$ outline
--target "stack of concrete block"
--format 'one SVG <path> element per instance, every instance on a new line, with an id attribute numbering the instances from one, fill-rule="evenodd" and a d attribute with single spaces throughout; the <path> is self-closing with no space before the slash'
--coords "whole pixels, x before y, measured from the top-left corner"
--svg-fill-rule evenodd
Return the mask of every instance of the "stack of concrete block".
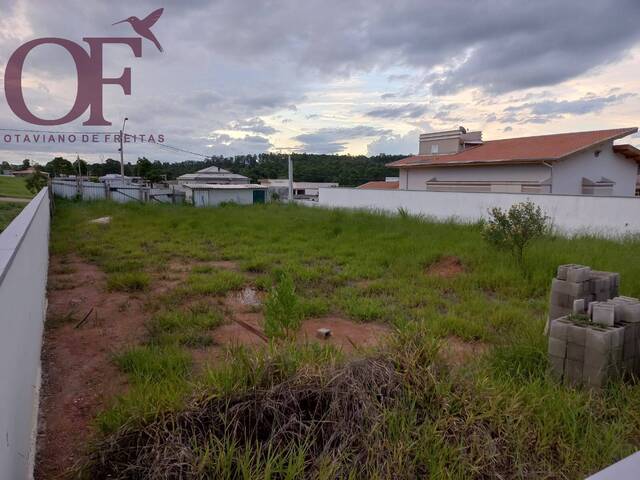
<path id="1" fill-rule="evenodd" d="M 575 386 L 583 385 L 595 388 L 601 388 L 609 381 L 618 377 L 622 370 L 623 362 L 624 328 L 619 326 L 606 327 L 583 321 L 574 321 L 571 316 L 565 316 L 551 321 L 550 328 L 548 354 L 550 369 L 553 376 L 568 385 Z"/>
<path id="2" fill-rule="evenodd" d="M 626 373 L 640 377 L 640 300 L 630 297 L 621 296 L 616 297 L 608 302 L 614 307 L 616 325 L 624 326 L 625 334 L 623 349 L 623 367 Z"/>

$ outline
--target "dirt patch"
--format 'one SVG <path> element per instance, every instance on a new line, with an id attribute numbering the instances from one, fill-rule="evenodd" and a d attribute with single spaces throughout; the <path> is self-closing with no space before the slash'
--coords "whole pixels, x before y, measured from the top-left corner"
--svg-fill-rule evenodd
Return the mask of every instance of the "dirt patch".
<path id="1" fill-rule="evenodd" d="M 489 345 L 483 342 L 467 342 L 455 336 L 448 336 L 443 341 L 441 352 L 445 361 L 452 366 L 460 366 L 476 359 L 488 351 Z"/>
<path id="2" fill-rule="evenodd" d="M 36 467 L 36 478 L 43 479 L 58 478 L 74 463 L 81 453 L 91 432 L 90 423 L 106 401 L 126 388 L 126 379 L 111 362 L 112 354 L 129 344 L 136 344 L 143 340 L 146 332 L 144 325 L 148 315 L 143 308 L 143 299 L 120 292 L 107 292 L 105 274 L 95 266 L 75 257 L 61 258 L 51 257 L 48 282 L 53 286 L 62 282 L 73 286 L 62 290 L 50 289 L 42 357 L 43 379 L 41 398 Z M 77 324 L 86 317 L 85 322 L 76 329 Z"/>
<path id="3" fill-rule="evenodd" d="M 385 339 L 391 332 L 390 328 L 384 325 L 373 323 L 360 323 L 337 317 L 321 317 L 323 318 L 311 319 L 304 321 L 298 334 L 299 341 L 307 341 L 333 345 L 340 348 L 347 353 L 359 348 L 366 348 L 378 346 L 383 343 Z M 327 328 L 331 330 L 331 334 L 327 339 L 321 339 L 317 338 L 316 333 L 319 328 Z"/>
<path id="4" fill-rule="evenodd" d="M 452 256 L 445 256 L 428 266 L 426 270 L 427 275 L 443 278 L 453 278 L 465 272 L 466 268 L 458 257 Z"/>

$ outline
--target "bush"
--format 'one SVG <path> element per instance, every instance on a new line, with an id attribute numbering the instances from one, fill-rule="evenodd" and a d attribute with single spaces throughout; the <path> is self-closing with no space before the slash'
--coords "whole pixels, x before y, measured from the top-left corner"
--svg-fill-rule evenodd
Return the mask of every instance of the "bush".
<path id="1" fill-rule="evenodd" d="M 27 189 L 31 192 L 35 194 L 39 192 L 43 188 L 47 186 L 48 182 L 47 177 L 39 171 L 35 170 L 26 180 L 25 184 Z"/>
<path id="2" fill-rule="evenodd" d="M 294 284 L 290 275 L 286 273 L 279 273 L 276 286 L 272 289 L 265 302 L 265 319 L 264 324 L 265 332 L 269 337 L 274 338 L 292 337 L 300 326 L 302 315 Z"/>
<path id="3" fill-rule="evenodd" d="M 510 251 L 519 266 L 524 269 L 525 267 L 524 259 L 526 247 L 535 239 L 544 235 L 549 232 L 548 218 L 540 207 L 528 201 L 515 204 L 505 211 L 497 206 L 489 210 L 490 218 L 485 224 L 483 230 L 483 237 L 491 244 L 499 248 Z"/>

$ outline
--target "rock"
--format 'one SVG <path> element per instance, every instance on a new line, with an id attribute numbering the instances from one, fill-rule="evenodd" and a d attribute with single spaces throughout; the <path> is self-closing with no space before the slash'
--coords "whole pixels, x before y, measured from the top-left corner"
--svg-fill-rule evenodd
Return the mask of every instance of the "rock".
<path id="1" fill-rule="evenodd" d="M 316 336 L 321 339 L 328 339 L 331 335 L 331 330 L 327 328 L 319 328 L 316 332 Z"/>
<path id="2" fill-rule="evenodd" d="M 106 217 L 101 217 L 96 219 L 90 220 L 88 223 L 105 225 L 110 223 L 112 218 L 111 216 L 104 216 Z"/>

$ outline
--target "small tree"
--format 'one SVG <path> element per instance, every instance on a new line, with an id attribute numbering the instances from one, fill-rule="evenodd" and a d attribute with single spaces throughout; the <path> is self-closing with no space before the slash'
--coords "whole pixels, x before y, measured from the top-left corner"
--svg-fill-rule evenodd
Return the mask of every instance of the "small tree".
<path id="1" fill-rule="evenodd" d="M 38 170 L 35 170 L 32 174 L 27 177 L 25 184 L 27 189 L 35 194 L 39 192 L 42 188 L 47 186 L 48 182 L 47 177 Z"/>
<path id="2" fill-rule="evenodd" d="M 277 283 L 272 289 L 269 295 L 265 301 L 265 319 L 264 323 L 265 333 L 271 338 L 277 338 L 292 337 L 300 326 L 301 320 L 301 314 L 293 280 L 287 273 L 279 273 Z"/>
<path id="3" fill-rule="evenodd" d="M 520 268 L 525 269 L 525 249 L 533 240 L 546 234 L 549 230 L 548 218 L 543 210 L 532 202 L 528 201 L 512 205 L 507 211 L 495 207 L 489 210 L 490 218 L 485 224 L 483 230 L 483 237 L 491 244 L 511 252 Z"/>

